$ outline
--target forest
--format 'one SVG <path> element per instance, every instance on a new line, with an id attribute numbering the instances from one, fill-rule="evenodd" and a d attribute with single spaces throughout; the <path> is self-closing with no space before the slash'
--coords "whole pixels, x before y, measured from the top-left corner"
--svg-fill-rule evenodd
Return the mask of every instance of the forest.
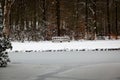
<path id="1" fill-rule="evenodd" d="M 1 6 L 0 5 L 2 13 L 3 14 L 8 13 L 8 17 L 5 17 L 5 15 L 4 14 L 1 18 L 3 22 L 3 28 L 6 24 L 8 25 L 10 38 L 13 41 L 31 41 L 50 40 L 54 36 L 69 36 L 72 40 L 73 38 L 76 40 L 85 39 L 94 40 L 96 37 L 101 36 L 108 36 L 110 40 L 112 35 L 113 38 L 114 36 L 116 40 L 120 34 L 120 0 L 0 0 Z M 11 6 L 9 8 L 4 6 L 10 6 L 8 5 L 10 1 L 12 1 Z M 8 23 L 4 23 L 4 18 L 6 18 L 6 22 Z M 7 11 L 8 8 L 9 11 Z"/>

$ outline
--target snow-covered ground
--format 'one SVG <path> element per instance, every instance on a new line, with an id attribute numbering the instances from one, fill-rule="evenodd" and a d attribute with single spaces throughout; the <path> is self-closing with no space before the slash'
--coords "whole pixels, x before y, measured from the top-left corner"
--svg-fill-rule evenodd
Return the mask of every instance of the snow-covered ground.
<path id="1" fill-rule="evenodd" d="M 100 63 L 104 63 L 115 62 L 115 63 L 120 61 L 120 50 L 118 51 L 82 51 L 76 52 L 78 51 L 68 52 L 28 52 L 30 53 L 26 52 L 13 52 L 9 53 L 10 58 L 13 63 L 21 63 L 28 64 L 26 63 L 33 64 L 40 64 L 38 63 L 43 64 L 78 64 L 80 63 L 81 65 Z"/>
<path id="2" fill-rule="evenodd" d="M 80 40 L 82 41 L 77 41 L 65 42 L 61 43 L 57 42 L 59 43 L 55 42 L 54 43 L 51 41 L 47 41 L 33 42 L 23 42 L 25 43 L 17 42 L 12 42 L 13 48 L 12 52 L 13 51 L 27 51 L 25 50 L 30 51 L 52 51 L 50 50 L 54 51 L 59 50 L 70 51 L 79 50 L 86 49 L 84 50 L 95 49 L 105 49 L 116 48 L 120 48 L 120 40 L 96 40 L 92 41 Z"/>
<path id="3" fill-rule="evenodd" d="M 74 51 L 72 52 L 33 52 L 26 52 L 10 52 L 9 55 L 11 59 L 12 62 L 5 68 L 0 68 L 0 80 L 120 80 L 120 51 L 78 51 Z"/>
<path id="4" fill-rule="evenodd" d="M 75 41 L 60 43 L 53 43 L 49 41 L 41 42 L 27 42 L 23 43 L 17 42 L 12 42 L 13 48 L 13 50 L 9 52 L 9 56 L 12 62 L 5 68 L 0 68 L 0 80 L 120 80 L 120 50 L 108 51 L 107 50 L 101 51 L 89 51 L 89 49 L 103 49 L 120 48 L 120 40 L 109 40 L 105 41 Z M 82 49 L 86 49 L 86 51 L 81 51 Z"/>

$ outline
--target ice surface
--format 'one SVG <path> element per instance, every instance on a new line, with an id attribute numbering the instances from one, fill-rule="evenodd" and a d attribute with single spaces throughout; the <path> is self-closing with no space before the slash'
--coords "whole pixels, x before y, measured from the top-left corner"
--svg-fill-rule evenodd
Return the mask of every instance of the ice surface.
<path id="1" fill-rule="evenodd" d="M 115 63 L 120 61 L 120 51 L 78 51 L 80 52 L 75 51 L 73 52 L 17 52 L 17 53 L 15 52 L 9 53 L 9 56 L 12 62 L 17 63 L 22 63 L 27 64 L 25 63 L 30 63 L 34 64 L 32 63 L 38 64 L 36 63 L 40 64 L 38 63 L 45 64 L 67 64 L 65 63 L 72 64 L 87 64 L 91 63 L 89 64 L 96 63 L 102 63 L 115 62 Z"/>
<path id="2" fill-rule="evenodd" d="M 49 41 L 41 42 L 27 42 L 23 43 L 17 42 L 12 42 L 13 48 L 14 49 L 10 52 L 9 53 L 10 58 L 12 62 L 5 68 L 0 68 L 0 80 L 120 80 L 120 50 L 114 51 L 76 51 L 76 49 L 79 50 L 84 49 L 88 50 L 89 49 L 99 49 L 116 48 L 120 48 L 120 40 L 110 40 L 104 41 L 100 40 L 102 41 L 75 41 L 59 43 L 53 43 Z M 64 51 L 57 51 L 59 50 L 66 50 Z M 48 51 L 48 52 L 45 51 L 49 50 Z M 24 51 L 29 51 L 27 52 Z"/>
<path id="3" fill-rule="evenodd" d="M 0 68 L 0 80 L 120 80 L 120 51 L 82 51 L 78 52 L 33 52 L 26 53 L 24 52 L 16 52 L 18 53 L 13 52 L 9 53 L 9 55 L 11 59 L 12 62 L 5 68 Z"/>

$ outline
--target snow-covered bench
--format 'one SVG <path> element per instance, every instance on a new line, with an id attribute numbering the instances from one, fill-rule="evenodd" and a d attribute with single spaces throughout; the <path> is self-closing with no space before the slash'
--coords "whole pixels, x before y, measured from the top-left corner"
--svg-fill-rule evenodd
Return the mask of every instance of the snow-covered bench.
<path id="1" fill-rule="evenodd" d="M 60 36 L 62 37 L 55 36 L 57 37 L 52 37 L 52 42 L 70 42 L 70 37 L 66 36 Z"/>

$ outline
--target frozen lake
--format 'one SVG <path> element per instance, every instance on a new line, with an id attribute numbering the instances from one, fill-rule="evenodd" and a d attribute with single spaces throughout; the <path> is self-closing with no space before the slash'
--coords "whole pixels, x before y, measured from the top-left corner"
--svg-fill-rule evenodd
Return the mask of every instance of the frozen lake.
<path id="1" fill-rule="evenodd" d="M 29 64 L 27 63 L 32 64 L 82 64 L 80 65 L 84 64 L 82 65 L 86 64 L 90 64 L 103 63 L 120 62 L 120 51 L 78 51 L 78 52 L 76 51 L 74 52 L 25 52 L 9 53 L 10 58 L 13 64 L 14 63 L 20 63 L 24 64 L 22 63 Z"/>
<path id="2" fill-rule="evenodd" d="M 20 52 L 14 53 L 16 52 L 9 53 L 10 58 L 12 62 L 5 68 L 0 68 L 0 80 L 120 80 L 120 51 L 82 51 L 78 52 L 34 52 L 26 53 Z"/>

